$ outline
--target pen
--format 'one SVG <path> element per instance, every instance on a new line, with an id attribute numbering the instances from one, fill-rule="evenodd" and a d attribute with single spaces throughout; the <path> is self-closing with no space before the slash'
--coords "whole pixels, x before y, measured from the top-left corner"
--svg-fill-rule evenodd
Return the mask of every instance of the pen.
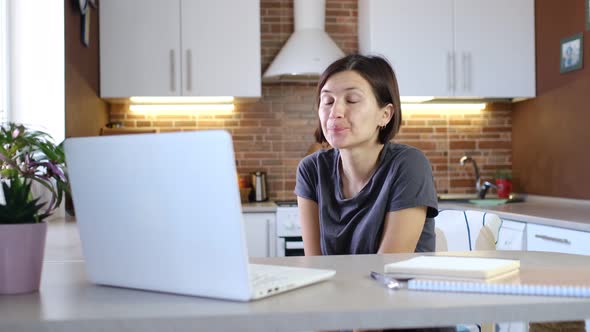
<path id="1" fill-rule="evenodd" d="M 376 271 L 371 271 L 370 275 L 372 279 L 373 279 L 382 284 L 389 289 L 395 290 L 404 288 L 407 284 L 407 279 L 401 279 L 399 280 L 381 273 L 375 272 Z"/>

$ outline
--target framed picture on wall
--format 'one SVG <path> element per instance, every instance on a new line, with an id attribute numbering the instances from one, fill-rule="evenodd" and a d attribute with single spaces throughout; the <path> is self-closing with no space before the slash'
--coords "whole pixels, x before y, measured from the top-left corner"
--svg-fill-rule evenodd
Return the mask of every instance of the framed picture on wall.
<path id="1" fill-rule="evenodd" d="M 581 69 L 583 65 L 583 33 L 579 33 L 572 36 L 562 39 L 560 45 L 560 73 L 563 73 Z"/>
<path id="2" fill-rule="evenodd" d="M 586 23 L 586 30 L 589 30 L 590 32 L 590 0 L 585 0 L 585 5 L 586 9 L 585 13 L 586 13 L 585 17 Z"/>

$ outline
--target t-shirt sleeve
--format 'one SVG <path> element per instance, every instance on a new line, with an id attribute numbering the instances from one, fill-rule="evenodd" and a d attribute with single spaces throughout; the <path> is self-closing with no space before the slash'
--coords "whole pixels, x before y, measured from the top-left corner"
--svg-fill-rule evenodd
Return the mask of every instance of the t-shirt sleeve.
<path id="1" fill-rule="evenodd" d="M 412 148 L 405 151 L 399 162 L 390 171 L 390 175 L 394 177 L 390 191 L 390 199 L 388 207 L 388 211 L 393 211 L 420 206 L 427 206 L 427 218 L 434 218 L 438 213 L 437 197 L 430 163 L 423 153 L 417 149 Z"/>
<path id="2" fill-rule="evenodd" d="M 317 186 L 318 182 L 317 165 L 317 153 L 309 155 L 300 161 L 297 169 L 295 191 L 294 190 L 295 195 L 312 200 L 316 202 L 318 201 L 317 196 Z"/>

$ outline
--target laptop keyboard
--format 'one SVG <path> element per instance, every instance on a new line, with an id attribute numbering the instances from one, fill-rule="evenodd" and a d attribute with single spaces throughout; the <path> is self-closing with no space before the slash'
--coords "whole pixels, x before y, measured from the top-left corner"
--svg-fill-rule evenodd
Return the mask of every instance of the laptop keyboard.
<path id="1" fill-rule="evenodd" d="M 332 277 L 335 273 L 335 271 L 319 269 L 273 265 L 249 264 L 249 279 L 253 294 L 253 298 L 259 298 L 292 289 L 318 282 Z"/>
<path id="2" fill-rule="evenodd" d="M 292 278 L 297 274 L 297 269 L 292 268 L 288 267 L 269 265 L 249 264 L 250 268 L 249 273 L 250 284 L 256 289 L 256 288 L 272 286 L 283 283 Z"/>

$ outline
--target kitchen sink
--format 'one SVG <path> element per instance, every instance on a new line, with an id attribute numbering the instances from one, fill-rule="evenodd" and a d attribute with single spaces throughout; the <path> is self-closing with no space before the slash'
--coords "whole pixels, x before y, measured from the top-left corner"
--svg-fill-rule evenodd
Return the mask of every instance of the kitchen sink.
<path id="1" fill-rule="evenodd" d="M 493 206 L 505 204 L 509 203 L 524 202 L 524 198 L 511 194 L 510 198 L 499 198 L 496 196 L 490 196 L 486 198 L 482 199 L 478 198 L 475 194 L 443 194 L 438 196 L 438 203 L 449 203 L 470 204 L 480 206 Z"/>

